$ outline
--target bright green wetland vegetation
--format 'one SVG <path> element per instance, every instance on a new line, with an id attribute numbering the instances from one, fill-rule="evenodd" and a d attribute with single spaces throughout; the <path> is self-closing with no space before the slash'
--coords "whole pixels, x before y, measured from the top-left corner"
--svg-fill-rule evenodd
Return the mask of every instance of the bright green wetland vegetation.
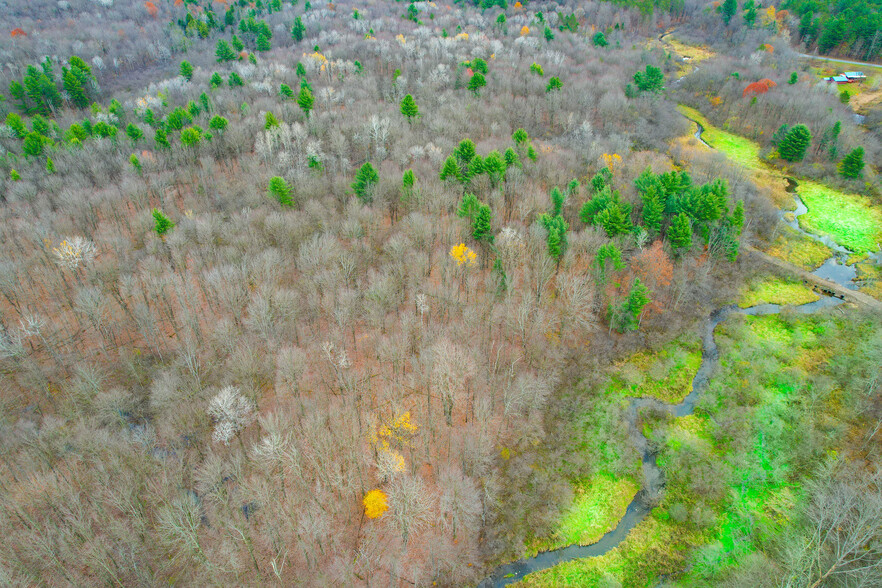
<path id="1" fill-rule="evenodd" d="M 679 403 L 691 390 L 692 381 L 701 363 L 701 341 L 695 336 L 682 336 L 655 352 L 639 352 L 615 366 L 609 389 L 611 393 L 629 397 L 651 397 L 667 403 Z"/>
<path id="2" fill-rule="evenodd" d="M 657 460 L 666 477 L 666 488 L 656 507 L 617 548 L 600 557 L 575 560 L 527 576 L 518 586 L 654 586 L 663 579 L 681 586 L 748 585 L 759 569 L 782 565 L 775 543 L 785 534 L 797 541 L 810 540 L 804 516 L 811 502 L 809 481 L 832 461 L 864 399 L 863 391 L 882 361 L 882 327 L 869 316 L 836 310 L 810 315 L 791 313 L 756 317 L 734 314 L 716 328 L 716 336 L 721 358 L 719 368 L 692 415 L 680 418 L 643 409 L 643 428 L 659 451 Z M 758 299 L 771 299 L 784 292 L 791 296 L 790 285 L 777 277 L 754 283 L 748 291 Z M 561 528 L 570 528 L 567 516 Z"/>
<path id="3" fill-rule="evenodd" d="M 882 211 L 870 203 L 869 199 L 858 194 L 844 192 L 807 179 L 799 179 L 798 193 L 808 209 L 807 213 L 799 217 L 800 226 L 815 234 L 828 236 L 837 243 L 857 253 L 864 253 L 878 250 L 882 241 Z M 732 160 L 761 176 L 769 173 L 778 175 L 782 183 L 786 176 L 765 163 L 760 156 L 760 146 L 751 140 L 715 127 L 696 109 L 679 105 L 678 110 L 686 117 L 702 125 L 704 129 L 702 139 L 712 147 L 723 153 Z"/>
<path id="4" fill-rule="evenodd" d="M 738 303 L 740 307 L 745 308 L 762 304 L 770 303 L 782 305 L 798 305 L 813 302 L 819 299 L 819 295 L 801 281 L 796 279 L 782 277 L 774 275 L 756 277 L 748 283 Z"/>

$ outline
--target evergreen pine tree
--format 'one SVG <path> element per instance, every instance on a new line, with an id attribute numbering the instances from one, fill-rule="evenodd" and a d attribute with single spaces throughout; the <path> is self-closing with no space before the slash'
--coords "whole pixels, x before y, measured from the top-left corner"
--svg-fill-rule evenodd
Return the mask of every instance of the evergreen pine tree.
<path id="1" fill-rule="evenodd" d="M 271 196 L 277 200 L 282 206 L 293 206 L 294 202 L 292 197 L 293 189 L 283 178 L 277 176 L 270 179 L 268 187 L 268 190 Z"/>
<path id="2" fill-rule="evenodd" d="M 132 142 L 134 146 L 134 144 L 143 137 L 143 133 L 141 129 L 134 124 L 130 123 L 126 128 L 126 134 Z"/>
<path id="3" fill-rule="evenodd" d="M 470 193 L 464 194 L 456 213 L 460 218 L 468 218 L 473 222 L 481 205 L 481 203 L 475 195 Z"/>
<path id="4" fill-rule="evenodd" d="M 643 202 L 642 217 L 644 225 L 652 236 L 660 234 L 663 217 L 664 208 L 659 197 L 656 189 L 652 188 L 645 193 L 642 197 Z"/>
<path id="5" fill-rule="evenodd" d="M 809 130 L 805 125 L 799 124 L 791 128 L 778 146 L 778 150 L 781 157 L 787 161 L 796 162 L 801 161 L 804 157 L 806 150 L 811 142 L 811 134 Z"/>
<path id="6" fill-rule="evenodd" d="M 855 179 L 861 176 L 865 164 L 863 160 L 864 152 L 863 147 L 859 146 L 844 157 L 837 167 L 839 172 L 843 177 Z"/>
<path id="7" fill-rule="evenodd" d="M 567 246 L 567 239 L 566 235 L 568 228 L 568 223 L 560 216 L 552 217 L 546 213 L 540 216 L 540 222 L 547 231 L 547 246 L 549 255 L 558 262 L 565 251 Z"/>
<path id="8" fill-rule="evenodd" d="M 210 79 L 209 84 L 212 89 L 215 89 L 223 85 L 223 80 L 218 72 L 214 72 Z"/>
<path id="9" fill-rule="evenodd" d="M 175 223 L 161 211 L 155 208 L 152 210 L 152 215 L 154 219 L 154 229 L 158 235 L 162 236 L 174 227 Z"/>
<path id="10" fill-rule="evenodd" d="M 19 139 L 24 139 L 29 132 L 27 126 L 25 126 L 24 122 L 20 116 L 14 112 L 11 112 L 6 115 L 6 124 Z"/>
<path id="11" fill-rule="evenodd" d="M 26 95 L 23 84 L 15 80 L 10 82 L 9 88 L 9 92 L 11 96 L 20 102 L 19 109 L 26 114 L 29 112 L 29 108 Z"/>
<path id="12" fill-rule="evenodd" d="M 478 96 L 482 87 L 486 86 L 486 80 L 483 74 L 476 72 L 468 82 L 467 89 L 474 93 L 476 97 Z"/>
<path id="13" fill-rule="evenodd" d="M 508 148 L 503 155 L 507 168 L 516 167 L 523 167 L 518 154 L 514 149 Z"/>
<path id="14" fill-rule="evenodd" d="M 218 62 L 222 62 L 231 61 L 236 59 L 236 54 L 230 46 L 225 40 L 222 39 L 217 42 L 215 54 Z"/>
<path id="15" fill-rule="evenodd" d="M 45 145 L 46 138 L 35 132 L 30 132 L 25 137 L 22 144 L 22 148 L 25 155 L 32 157 L 36 157 L 42 155 Z"/>
<path id="16" fill-rule="evenodd" d="M 454 180 L 458 181 L 460 178 L 460 174 L 459 167 L 455 158 L 451 155 L 446 160 L 440 172 L 439 176 L 442 181 Z"/>
<path id="17" fill-rule="evenodd" d="M 314 98 L 308 87 L 302 87 L 297 100 L 299 106 L 308 119 L 313 108 Z"/>
<path id="18" fill-rule="evenodd" d="M 610 202 L 597 216 L 597 223 L 603 227 L 608 237 L 612 238 L 618 235 L 630 232 L 632 225 L 630 218 L 631 205 L 627 203 L 621 203 L 617 202 Z"/>
<path id="19" fill-rule="evenodd" d="M 561 192 L 559 188 L 554 187 L 551 192 L 550 196 L 552 203 L 552 210 L 551 212 L 552 216 L 557 216 L 561 215 L 563 205 L 567 197 Z"/>
<path id="20" fill-rule="evenodd" d="M 303 40 L 305 31 L 305 27 L 300 16 L 295 18 L 295 20 L 291 32 L 291 36 L 294 41 L 299 42 Z"/>
<path id="21" fill-rule="evenodd" d="M 166 131 L 160 128 L 155 131 L 154 139 L 157 149 L 166 149 L 170 148 L 170 144 L 168 140 Z"/>
<path id="22" fill-rule="evenodd" d="M 743 227 L 745 218 L 744 217 L 744 204 L 743 200 L 739 200 L 736 204 L 732 214 L 732 218 L 731 221 L 733 226 L 739 234 Z"/>
<path id="23" fill-rule="evenodd" d="M 191 81 L 193 74 L 193 66 L 186 60 L 181 62 L 179 70 L 180 75 L 188 81 Z"/>
<path id="24" fill-rule="evenodd" d="M 416 117 L 419 116 L 418 106 L 411 94 L 407 94 L 402 100 L 400 107 L 401 113 L 407 118 L 409 123 Z"/>
<path id="25" fill-rule="evenodd" d="M 625 266 L 621 258 L 621 251 L 612 243 L 608 243 L 601 246 L 598 250 L 595 257 L 595 262 L 598 272 L 598 281 L 601 286 L 605 284 L 610 271 L 621 271 Z"/>
<path id="26" fill-rule="evenodd" d="M 355 179 L 351 186 L 357 197 L 365 204 L 370 204 L 373 200 L 373 190 L 375 185 L 379 180 L 379 176 L 377 172 L 370 162 L 366 162 L 359 170 L 356 174 Z"/>
<path id="27" fill-rule="evenodd" d="M 650 301 L 648 288 L 637 277 L 634 282 L 626 299 L 619 307 L 610 309 L 610 326 L 622 334 L 627 331 L 636 330 L 639 326 L 639 318 L 644 308 Z"/>
<path id="28" fill-rule="evenodd" d="M 724 23 L 728 26 L 732 18 L 737 10 L 737 0 L 724 0 L 723 4 L 717 9 L 721 13 Z"/>
<path id="29" fill-rule="evenodd" d="M 635 73 L 634 80 L 637 87 L 640 91 L 659 93 L 665 89 L 663 85 L 664 77 L 660 68 L 651 65 L 647 65 L 644 71 L 639 71 Z"/>
<path id="30" fill-rule="evenodd" d="M 414 194 L 415 177 L 414 173 L 410 168 L 403 173 L 402 179 L 401 196 L 401 201 L 406 204 L 409 203 Z"/>
<path id="31" fill-rule="evenodd" d="M 472 224 L 472 235 L 475 241 L 492 243 L 493 239 L 492 228 L 492 211 L 489 205 L 484 204 L 480 204 Z"/>
<path id="32" fill-rule="evenodd" d="M 487 174 L 492 188 L 496 188 L 500 182 L 504 179 L 508 166 L 498 150 L 492 150 L 483 161 L 483 173 Z"/>
<path id="33" fill-rule="evenodd" d="M 222 134 L 226 128 L 228 124 L 228 120 L 224 117 L 219 115 L 215 115 L 209 122 L 209 128 L 214 131 Z"/>
<path id="34" fill-rule="evenodd" d="M 752 28 L 754 26 L 757 16 L 757 10 L 755 5 L 754 0 L 748 0 L 743 4 L 744 16 L 743 14 L 744 21 L 748 28 Z"/>
<path id="35" fill-rule="evenodd" d="M 686 213 L 682 212 L 674 217 L 671 225 L 668 230 L 667 235 L 668 239 L 675 254 L 679 255 L 681 250 L 688 251 L 692 245 L 692 235 L 693 233 L 690 220 Z"/>
<path id="36" fill-rule="evenodd" d="M 35 115 L 31 121 L 32 130 L 40 135 L 44 137 L 49 137 L 51 132 L 51 128 L 47 120 L 43 116 L 39 115 Z"/>

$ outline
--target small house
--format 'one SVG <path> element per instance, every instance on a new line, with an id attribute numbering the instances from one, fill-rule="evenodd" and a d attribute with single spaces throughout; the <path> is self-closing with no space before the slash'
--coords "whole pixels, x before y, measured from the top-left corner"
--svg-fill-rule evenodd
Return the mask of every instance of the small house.
<path id="1" fill-rule="evenodd" d="M 851 81 L 861 81 L 866 79 L 866 75 L 862 72 L 845 72 L 843 75 Z"/>
<path id="2" fill-rule="evenodd" d="M 836 83 L 837 85 L 841 84 L 845 84 L 852 83 L 853 80 L 851 80 L 844 75 L 837 75 L 835 76 L 823 78 L 825 82 L 826 81 L 832 83 Z"/>

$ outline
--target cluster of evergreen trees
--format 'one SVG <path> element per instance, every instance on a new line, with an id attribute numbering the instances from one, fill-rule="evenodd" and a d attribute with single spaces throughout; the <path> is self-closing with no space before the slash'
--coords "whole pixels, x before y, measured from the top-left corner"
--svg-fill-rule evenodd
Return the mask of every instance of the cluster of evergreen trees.
<path id="1" fill-rule="evenodd" d="M 777 147 L 778 153 L 782 159 L 792 162 L 799 162 L 803 160 L 812 142 L 812 136 L 810 131 L 803 123 L 789 127 L 785 123 L 775 133 L 772 138 L 772 144 Z M 859 146 L 850 152 L 838 162 L 837 169 L 844 178 L 855 179 L 862 176 L 864 165 L 864 148 Z M 828 128 L 816 143 L 815 155 L 825 151 L 831 160 L 836 160 L 838 153 L 839 145 L 838 141 L 842 123 L 838 121 Z"/>
<path id="2" fill-rule="evenodd" d="M 180 28 L 188 37 L 209 38 L 213 29 L 223 33 L 227 27 L 234 27 L 238 21 L 240 32 L 246 32 L 239 19 L 253 19 L 266 13 L 271 14 L 282 10 L 282 0 L 272 0 L 265 2 L 258 0 L 254 4 L 241 0 L 235 3 L 231 3 L 221 17 L 213 10 L 213 2 L 207 2 L 202 11 L 196 17 L 189 10 L 179 19 L 171 24 Z M 199 4 L 196 2 L 188 2 L 188 4 Z M 296 5 L 296 0 L 291 3 Z"/>
<path id="3" fill-rule="evenodd" d="M 810 47 L 816 46 L 819 53 L 825 54 L 839 49 L 846 54 L 860 59 L 871 60 L 878 58 L 882 52 L 882 5 L 879 0 L 837 1 L 827 0 L 786 0 L 781 7 L 790 11 L 799 17 L 798 35 L 800 40 Z"/>
<path id="4" fill-rule="evenodd" d="M 730 212 L 728 184 L 720 178 L 702 185 L 695 185 L 686 171 L 674 171 L 655 175 L 648 168 L 634 182 L 643 203 L 641 215 L 647 231 L 652 235 L 665 234 L 674 252 L 689 251 L 695 233 L 711 253 L 733 261 L 738 255 L 738 240 L 744 221 L 743 201 L 739 200 Z"/>
<path id="5" fill-rule="evenodd" d="M 449 182 L 460 182 L 465 190 L 469 187 L 473 178 L 482 174 L 486 174 L 492 187 L 496 187 L 500 182 L 504 181 L 508 170 L 513 167 L 520 167 L 522 155 L 534 161 L 536 157 L 535 151 L 530 143 L 526 132 L 522 129 L 518 129 L 512 136 L 516 146 L 508 148 L 503 154 L 494 149 L 484 157 L 477 154 L 475 144 L 469 139 L 463 140 L 446 160 L 442 167 L 439 176 L 442 181 Z"/>
<path id="6" fill-rule="evenodd" d="M 642 225 L 632 222 L 632 205 L 621 200 L 619 192 L 611 188 L 612 173 L 605 167 L 591 179 L 592 196 L 581 208 L 580 217 L 587 225 L 600 225 L 610 238 L 625 234 L 646 231 L 650 237 L 665 236 L 676 255 L 692 248 L 694 232 L 699 235 L 703 243 L 715 252 L 733 261 L 738 252 L 738 238 L 743 222 L 743 203 L 739 200 L 731 214 L 728 205 L 729 194 L 727 184 L 719 179 L 703 185 L 694 185 L 688 173 L 682 171 L 654 174 L 648 168 L 634 182 L 643 203 L 641 214 Z"/>
<path id="7" fill-rule="evenodd" d="M 52 62 L 48 57 L 37 67 L 32 65 L 28 67 L 22 81 L 13 80 L 9 86 L 9 93 L 22 113 L 28 115 L 50 116 L 67 101 L 70 105 L 83 109 L 98 95 L 98 85 L 88 64 L 76 55 L 69 58 L 69 66 L 62 66 L 60 90 Z"/>

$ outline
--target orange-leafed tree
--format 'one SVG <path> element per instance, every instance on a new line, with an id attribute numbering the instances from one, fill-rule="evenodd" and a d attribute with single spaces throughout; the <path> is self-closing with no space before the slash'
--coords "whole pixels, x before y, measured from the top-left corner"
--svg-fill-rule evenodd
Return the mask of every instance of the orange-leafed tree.
<path id="1" fill-rule="evenodd" d="M 10 32 L 10 36 L 14 38 L 19 37 L 25 37 L 28 35 L 20 28 L 15 28 Z"/>
<path id="2" fill-rule="evenodd" d="M 155 18 L 158 14 L 158 9 L 154 3 L 147 0 L 144 4 L 145 8 L 150 16 Z"/>
<path id="3" fill-rule="evenodd" d="M 663 294 L 672 283 L 673 275 L 673 265 L 668 255 L 663 248 L 661 240 L 657 240 L 649 247 L 645 249 L 631 259 L 631 268 L 636 275 L 655 295 L 648 309 L 659 312 L 662 308 Z"/>
<path id="4" fill-rule="evenodd" d="M 529 34 L 530 32 L 530 30 L 528 26 L 524 25 L 520 31 L 520 35 L 523 36 L 525 36 Z"/>
<path id="5" fill-rule="evenodd" d="M 772 88 L 778 86 L 775 82 L 767 78 L 764 78 L 748 85 L 743 92 L 743 97 L 744 97 L 751 93 L 758 94 L 764 94 Z"/>
<path id="6" fill-rule="evenodd" d="M 374 519 L 381 517 L 389 508 L 386 494 L 381 489 L 375 489 L 368 492 L 363 499 L 363 503 L 365 511 L 365 515 L 369 518 Z"/>

